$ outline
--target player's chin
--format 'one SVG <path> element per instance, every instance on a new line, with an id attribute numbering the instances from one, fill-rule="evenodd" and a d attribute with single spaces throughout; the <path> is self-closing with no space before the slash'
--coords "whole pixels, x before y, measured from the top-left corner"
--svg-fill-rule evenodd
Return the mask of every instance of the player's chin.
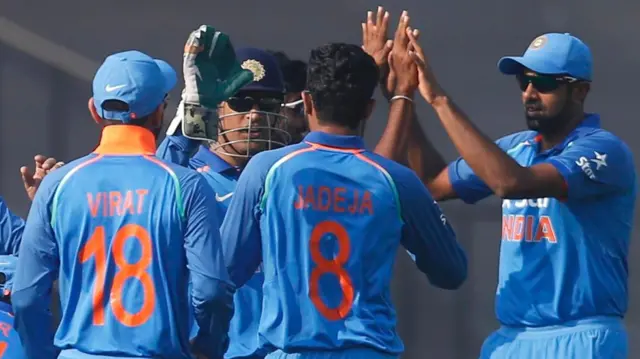
<path id="1" fill-rule="evenodd" d="M 267 143 L 265 142 L 252 142 L 246 145 L 246 150 L 245 152 L 250 156 L 252 156 L 258 153 L 269 149 Z"/>

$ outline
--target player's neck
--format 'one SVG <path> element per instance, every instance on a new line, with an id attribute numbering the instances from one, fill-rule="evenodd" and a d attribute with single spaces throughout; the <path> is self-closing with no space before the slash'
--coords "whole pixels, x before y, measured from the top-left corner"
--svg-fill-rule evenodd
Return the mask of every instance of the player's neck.
<path id="1" fill-rule="evenodd" d="M 550 134 L 541 134 L 540 149 L 543 151 L 550 149 L 559 144 L 563 142 L 571 132 L 575 130 L 584 119 L 586 115 L 582 111 L 578 114 L 572 116 L 570 120 L 566 122 L 567 125 L 555 132 Z"/>
<path id="2" fill-rule="evenodd" d="M 214 149 L 211 148 L 209 149 L 226 162 L 233 167 L 236 167 L 241 168 L 245 166 L 249 159 L 248 157 L 232 156 L 230 155 Z"/>
<path id="3" fill-rule="evenodd" d="M 310 127 L 310 130 L 314 132 L 321 132 L 333 135 L 354 136 L 361 136 L 359 129 L 352 129 L 345 127 L 330 125 L 319 125 Z"/>

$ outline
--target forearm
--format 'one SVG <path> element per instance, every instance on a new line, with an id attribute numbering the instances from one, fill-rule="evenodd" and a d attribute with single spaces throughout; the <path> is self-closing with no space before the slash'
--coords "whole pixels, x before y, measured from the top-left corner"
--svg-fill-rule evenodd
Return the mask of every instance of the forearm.
<path id="1" fill-rule="evenodd" d="M 52 327 L 52 316 L 49 310 L 50 295 L 43 295 L 39 294 L 33 289 L 26 289 L 12 293 L 12 299 L 15 316 L 15 327 L 18 332 L 28 357 L 32 358 L 53 359 L 57 357 L 58 352 L 53 343 L 52 333 L 50 331 Z"/>
<path id="2" fill-rule="evenodd" d="M 496 195 L 503 197 L 515 188 L 518 184 L 526 180 L 526 168 L 522 167 L 476 127 L 453 101 L 446 96 L 440 96 L 431 103 L 434 109 L 450 138 L 460 154 L 479 177 L 493 190 Z"/>
<path id="3" fill-rule="evenodd" d="M 425 134 L 418 120 L 417 116 L 414 115 L 409 132 L 409 141 L 407 149 L 408 165 L 412 170 L 414 170 L 425 185 L 429 186 L 438 175 L 446 168 L 447 164 L 443 158 Z"/>
<path id="4" fill-rule="evenodd" d="M 192 291 L 192 305 L 194 310 L 194 314 L 199 330 L 194 342 L 194 348 L 199 352 L 206 354 L 211 358 L 220 357 L 226 351 L 228 344 L 227 334 L 230 321 L 233 315 L 233 287 L 227 283 L 217 280 L 209 280 L 206 286 L 204 282 L 195 281 Z"/>
<path id="5" fill-rule="evenodd" d="M 404 164 L 408 162 L 407 151 L 410 137 L 409 133 L 414 115 L 413 102 L 404 98 L 400 98 L 390 102 L 388 121 L 382 136 L 375 148 L 375 152 L 382 156 Z"/>

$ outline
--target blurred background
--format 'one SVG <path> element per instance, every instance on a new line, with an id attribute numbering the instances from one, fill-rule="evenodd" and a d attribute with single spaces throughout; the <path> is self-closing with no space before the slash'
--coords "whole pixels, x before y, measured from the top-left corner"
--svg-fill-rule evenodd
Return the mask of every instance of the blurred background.
<path id="1" fill-rule="evenodd" d="M 87 112 L 87 101 L 91 94 L 91 79 L 100 62 L 112 52 L 137 49 L 168 61 L 177 69 L 181 69 L 182 48 L 189 32 L 202 24 L 209 24 L 231 35 L 235 46 L 251 46 L 284 51 L 291 57 L 305 60 L 310 49 L 325 42 L 361 42 L 360 24 L 368 11 L 384 4 L 391 13 L 394 26 L 403 8 L 410 11 L 412 26 L 422 30 L 421 40 L 442 84 L 478 125 L 493 138 L 522 129 L 525 125 L 519 91 L 514 80 L 498 73 L 496 63 L 500 56 L 521 54 L 536 36 L 546 32 L 570 32 L 586 42 L 594 52 L 595 74 L 587 109 L 602 114 L 604 127 L 620 136 L 637 154 L 640 146 L 637 136 L 640 126 L 636 121 L 637 69 L 640 47 L 632 45 L 633 38 L 640 35 L 637 20 L 640 15 L 640 2 L 617 0 L 538 0 L 534 1 L 492 0 L 479 1 L 457 0 L 440 1 L 396 0 L 383 4 L 370 0 L 272 1 L 136 0 L 115 0 L 104 2 L 73 0 L 0 0 L 0 193 L 17 213 L 25 216 L 29 206 L 19 178 L 19 166 L 32 164 L 33 154 L 42 153 L 67 161 L 92 151 L 100 134 Z M 446 203 L 443 207 L 470 256 L 470 278 L 457 293 L 432 289 L 403 253 L 399 254 L 393 287 L 395 302 L 398 308 L 400 331 L 406 345 L 405 359 L 433 358 L 458 359 L 476 358 L 483 339 L 497 327 L 493 309 L 501 226 L 500 202 L 491 198 L 471 207 L 458 202 Z M 632 238 L 630 308 L 626 322 L 629 330 L 632 357 L 640 356 L 640 287 L 636 281 L 640 252 L 637 227 Z M 421 102 L 418 107 L 420 119 L 428 135 L 447 158 L 453 160 L 457 155 L 437 120 L 425 104 Z M 387 106 L 381 101 L 367 130 L 366 138 L 370 147 L 376 143 L 385 125 Z M 171 95 L 177 100 L 180 89 Z"/>

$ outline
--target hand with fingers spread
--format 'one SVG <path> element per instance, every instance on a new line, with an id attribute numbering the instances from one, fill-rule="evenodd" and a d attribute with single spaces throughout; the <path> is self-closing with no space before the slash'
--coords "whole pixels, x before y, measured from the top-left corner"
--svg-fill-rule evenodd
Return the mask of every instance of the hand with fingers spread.
<path id="1" fill-rule="evenodd" d="M 408 14 L 405 10 L 401 16 L 395 35 L 393 42 L 393 47 L 389 56 L 390 76 L 395 79 L 395 86 L 393 91 L 393 95 L 399 95 L 411 97 L 419 85 L 417 64 L 414 60 L 414 56 L 411 55 L 412 49 L 409 36 L 411 35 L 414 38 L 419 35 L 419 31 L 409 28 L 409 18 Z"/>
<path id="2" fill-rule="evenodd" d="M 417 66 L 419 77 L 419 90 L 422 96 L 429 104 L 433 104 L 438 98 L 442 98 L 446 95 L 438 83 L 436 78 L 425 56 L 422 48 L 418 41 L 418 33 L 407 28 L 406 33 L 411 49 L 410 55 Z"/>
<path id="3" fill-rule="evenodd" d="M 385 84 L 384 80 L 388 77 L 388 64 L 387 60 L 393 44 L 392 40 L 388 39 L 388 34 L 389 12 L 385 11 L 383 7 L 378 7 L 375 19 L 372 11 L 367 11 L 367 21 L 362 24 L 362 36 L 363 50 L 373 57 L 377 65 L 380 69 L 382 83 Z"/>
<path id="4" fill-rule="evenodd" d="M 64 162 L 58 161 L 54 157 L 49 158 L 42 155 L 37 155 L 34 157 L 35 167 L 33 171 L 26 166 L 20 168 L 21 175 L 25 190 L 30 200 L 33 200 L 43 178 L 52 171 L 64 165 Z"/>

